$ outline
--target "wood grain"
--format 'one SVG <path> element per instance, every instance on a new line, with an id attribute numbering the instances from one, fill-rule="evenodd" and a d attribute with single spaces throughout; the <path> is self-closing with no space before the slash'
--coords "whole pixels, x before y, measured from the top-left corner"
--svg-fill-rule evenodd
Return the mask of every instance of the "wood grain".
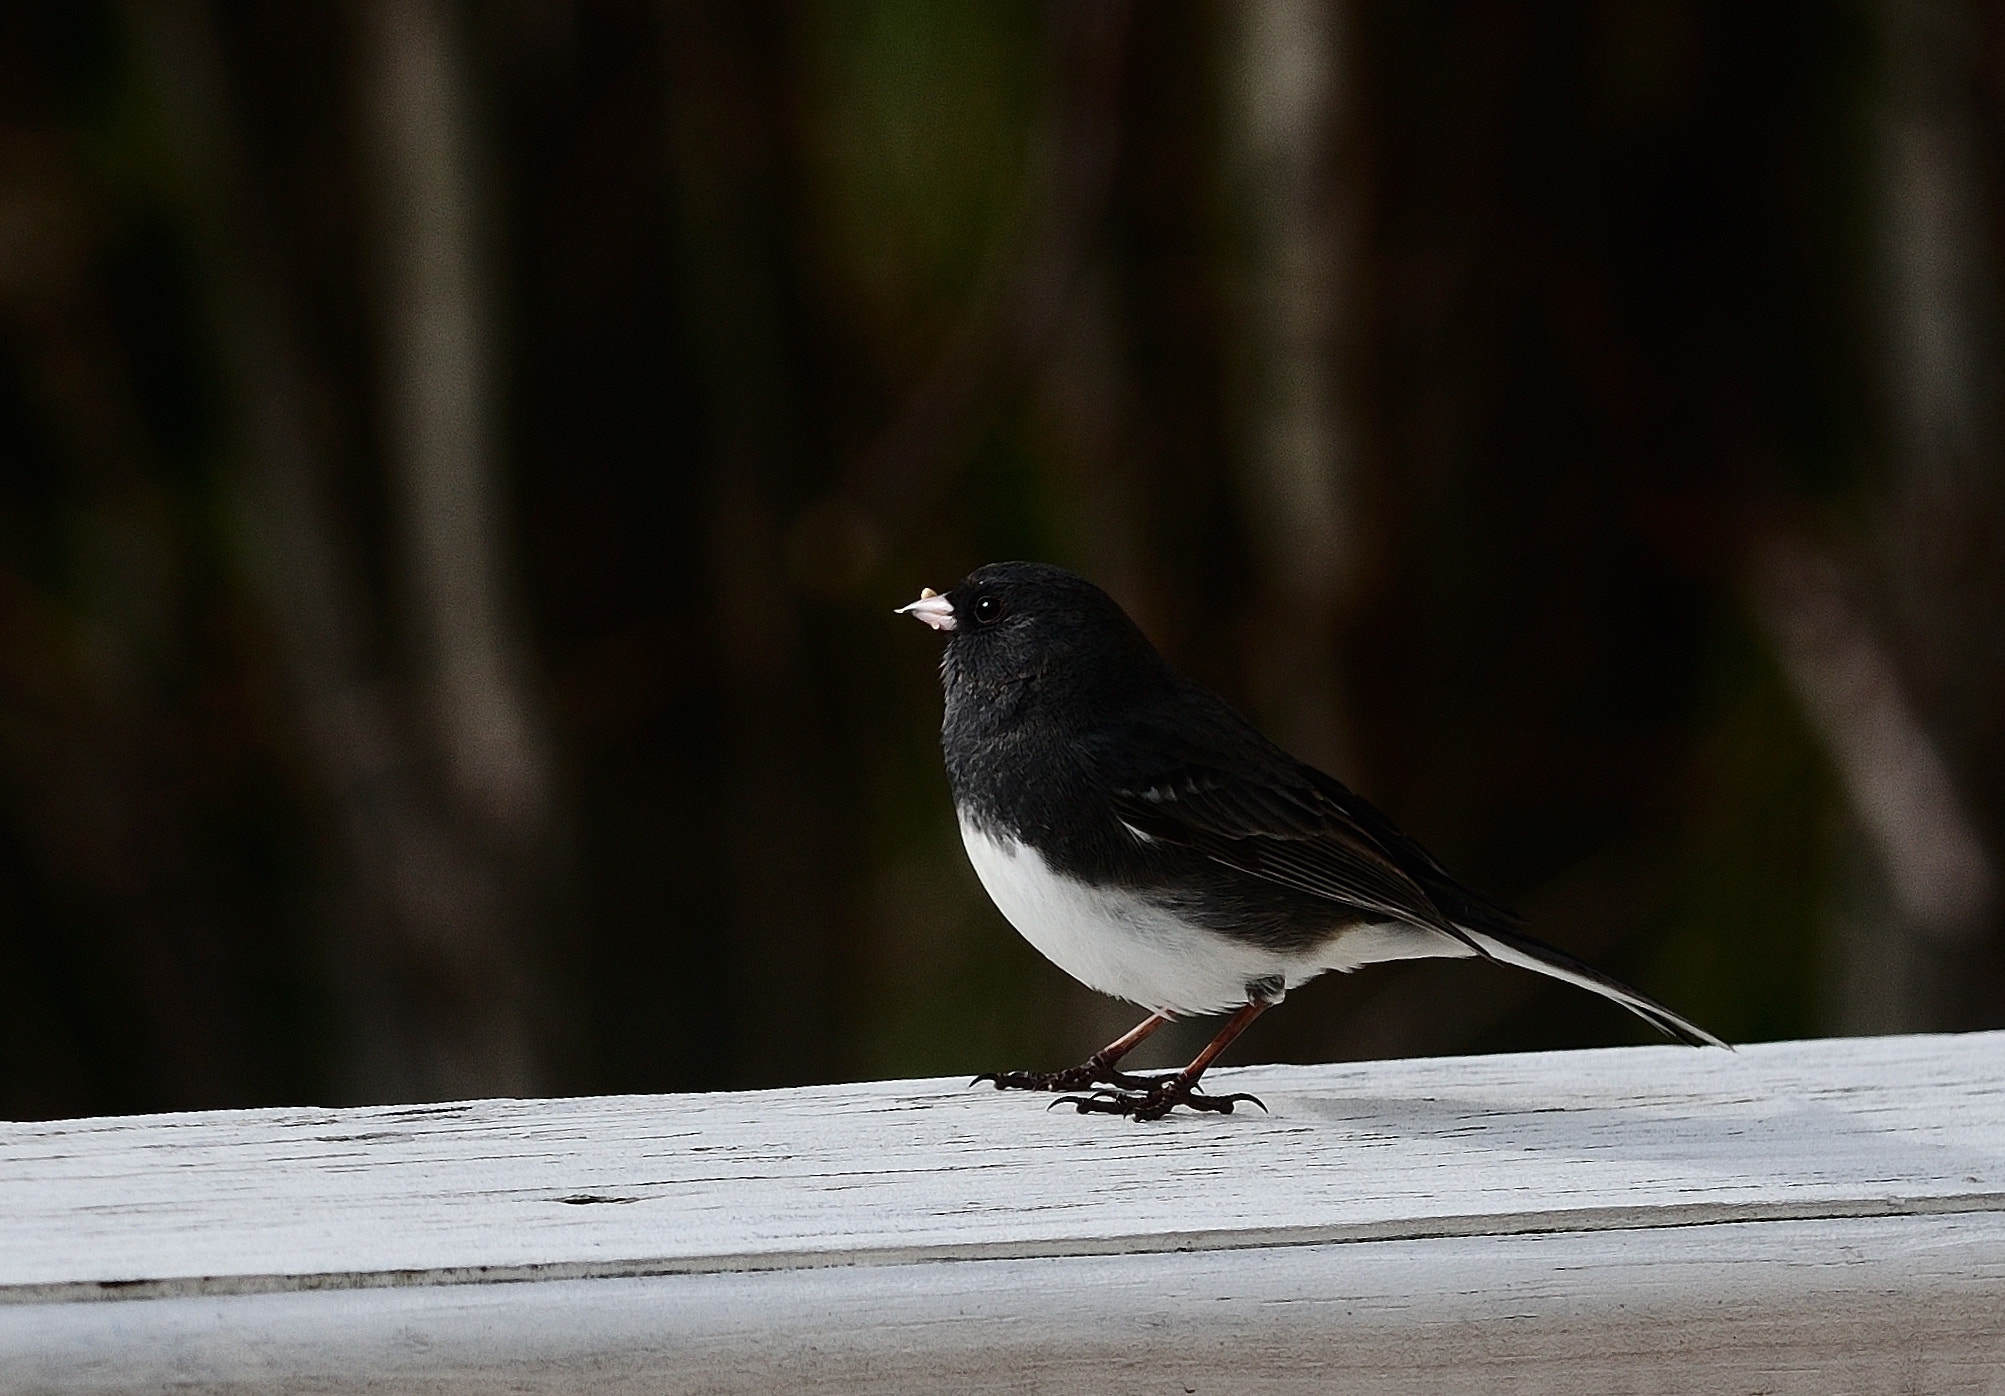
<path id="1" fill-rule="evenodd" d="M 1272 1110 L 1136 1124 L 1045 1109 L 1043 1099 L 932 1080 L 735 1094 L 203 1114 L 0 1126 L 0 1390 L 164 1389 L 414 1390 L 1067 1389 L 1347 1389 L 1699 1390 L 2005 1389 L 2005 1033 L 1755 1045 L 1737 1053 L 1651 1048 L 1220 1072 L 1219 1087 L 1258 1092 Z"/>

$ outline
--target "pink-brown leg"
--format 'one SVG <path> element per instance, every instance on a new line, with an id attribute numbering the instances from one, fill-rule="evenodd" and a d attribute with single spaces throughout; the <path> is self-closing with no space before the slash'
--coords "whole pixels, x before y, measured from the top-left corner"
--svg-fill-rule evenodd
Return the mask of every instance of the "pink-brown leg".
<path id="1" fill-rule="evenodd" d="M 1271 999 L 1254 999 L 1240 1008 L 1207 1046 L 1181 1071 L 1138 1088 L 1098 1089 L 1087 1095 L 1062 1097 L 1059 1103 L 1072 1103 L 1080 1113 L 1107 1113 L 1125 1115 L 1140 1121 L 1159 1120 L 1180 1104 L 1194 1110 L 1231 1114 L 1237 1102 L 1248 1101 L 1266 1108 L 1256 1097 L 1242 1092 L 1223 1096 L 1204 1095 L 1195 1088 L 1200 1077 L 1235 1038 L 1270 1006 Z"/>

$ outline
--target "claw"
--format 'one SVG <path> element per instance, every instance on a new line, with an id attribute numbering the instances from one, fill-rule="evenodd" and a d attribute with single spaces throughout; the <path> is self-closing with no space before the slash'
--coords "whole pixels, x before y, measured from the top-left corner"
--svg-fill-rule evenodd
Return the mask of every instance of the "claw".
<path id="1" fill-rule="evenodd" d="M 1087 1095 L 1068 1095 L 1057 1097 L 1047 1109 L 1063 1104 L 1073 1105 L 1077 1113 L 1125 1113 L 1124 1104 L 1130 1097 L 1120 1092 L 1107 1090 L 1096 1090 Z"/>
<path id="2" fill-rule="evenodd" d="M 1260 1098 L 1249 1093 L 1235 1093 L 1223 1096 L 1193 1095 L 1179 1102 L 1195 1109 L 1213 1111 L 1231 1115 L 1237 1102 L 1250 1102 L 1262 1109 L 1263 1113 L 1271 1113 Z"/>
<path id="3" fill-rule="evenodd" d="M 1130 1091 L 1099 1087 L 1088 1093 L 1063 1095 L 1051 1102 L 1047 1109 L 1063 1104 L 1071 1104 L 1077 1113 L 1104 1113 L 1128 1116 L 1142 1123 L 1165 1118 L 1179 1104 L 1195 1111 L 1232 1115 L 1238 1103 L 1249 1102 L 1270 1113 L 1262 1100 L 1247 1092 L 1216 1096 L 1203 1094 L 1175 1077 L 1158 1080 L 1147 1090 Z"/>

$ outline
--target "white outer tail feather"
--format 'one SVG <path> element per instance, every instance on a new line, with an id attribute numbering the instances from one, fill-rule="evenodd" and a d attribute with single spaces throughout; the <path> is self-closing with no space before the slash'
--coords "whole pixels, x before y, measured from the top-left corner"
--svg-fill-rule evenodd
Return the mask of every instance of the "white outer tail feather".
<path id="1" fill-rule="evenodd" d="M 1484 931 L 1461 927 L 1461 933 L 1489 959 L 1536 972 L 1586 989 L 1623 1006 L 1665 1033 L 1695 1043 L 1731 1049 L 1730 1044 L 1654 1001 L 1586 967 L 1544 959 L 1526 947 L 1510 943 Z"/>

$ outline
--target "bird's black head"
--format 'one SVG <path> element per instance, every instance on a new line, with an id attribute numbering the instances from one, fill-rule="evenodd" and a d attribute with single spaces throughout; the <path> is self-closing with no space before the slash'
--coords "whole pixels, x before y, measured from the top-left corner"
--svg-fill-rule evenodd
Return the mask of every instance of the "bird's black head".
<path id="1" fill-rule="evenodd" d="M 1116 709 L 1157 694 L 1172 681 L 1167 665 L 1115 601 L 1092 583 L 1064 569 L 1036 563 L 1004 562 L 980 567 L 943 595 L 928 594 L 900 610 L 948 635 L 942 670 L 950 726 L 959 718 L 984 727 L 1024 715 L 1027 710 L 1059 706 L 1076 711 Z"/>

